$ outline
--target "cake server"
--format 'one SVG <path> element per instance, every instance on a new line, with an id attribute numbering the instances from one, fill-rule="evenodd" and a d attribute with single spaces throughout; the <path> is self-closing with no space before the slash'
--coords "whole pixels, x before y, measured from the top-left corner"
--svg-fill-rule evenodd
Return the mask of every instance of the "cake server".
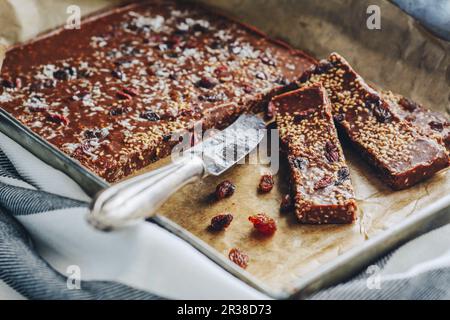
<path id="1" fill-rule="evenodd" d="M 91 212 L 87 218 L 89 223 L 100 230 L 109 230 L 128 225 L 139 220 L 153 216 L 161 205 L 175 192 L 187 184 L 210 175 L 219 176 L 241 160 L 259 145 L 264 136 L 265 122 L 259 117 L 255 115 L 242 115 L 230 126 L 190 149 L 178 159 L 165 167 L 128 179 L 113 185 L 97 194 L 91 206 Z"/>

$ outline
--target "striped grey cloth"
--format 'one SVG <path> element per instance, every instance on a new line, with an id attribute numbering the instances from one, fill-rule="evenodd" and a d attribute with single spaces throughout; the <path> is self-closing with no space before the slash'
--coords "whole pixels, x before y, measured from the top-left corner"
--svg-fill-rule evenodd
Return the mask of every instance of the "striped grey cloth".
<path id="1" fill-rule="evenodd" d="M 2 280 L 12 288 L 27 298 L 32 299 L 159 299 L 156 295 L 129 287 L 123 284 L 107 281 L 82 281 L 80 284 L 81 290 L 70 290 L 67 285 L 67 278 L 55 270 L 39 256 L 27 232 L 14 216 L 40 214 L 57 210 L 78 207 L 86 207 L 87 203 L 55 195 L 39 190 L 32 190 L 0 182 L 0 280 Z M 0 177 L 18 180 L 26 183 L 4 153 L 0 149 Z"/>
<path id="2" fill-rule="evenodd" d="M 36 226 L 34 233 L 42 231 L 43 224 L 36 219 L 31 222 L 26 220 L 34 217 L 56 219 L 63 212 L 68 212 L 72 209 L 86 209 L 87 201 L 74 199 L 42 190 L 36 177 L 30 177 L 29 173 L 18 170 L 11 159 L 1 150 L 2 142 L 8 141 L 0 138 L 0 280 L 27 298 L 32 299 L 158 299 L 158 297 L 144 290 L 139 290 L 116 281 L 81 281 L 80 290 L 73 290 L 68 287 L 66 275 L 59 272 L 43 259 L 35 248 L 28 233 L 18 220 L 26 222 L 28 227 Z M 316 294 L 310 299 L 450 299 L 450 224 L 409 243 L 380 260 L 364 272 L 347 282 Z M 229 291 L 234 293 L 228 298 L 265 298 L 252 292 L 245 292 L 245 287 L 242 283 L 232 285 Z M 221 290 L 219 284 L 214 290 Z M 65 250 L 71 246 L 64 246 Z"/>

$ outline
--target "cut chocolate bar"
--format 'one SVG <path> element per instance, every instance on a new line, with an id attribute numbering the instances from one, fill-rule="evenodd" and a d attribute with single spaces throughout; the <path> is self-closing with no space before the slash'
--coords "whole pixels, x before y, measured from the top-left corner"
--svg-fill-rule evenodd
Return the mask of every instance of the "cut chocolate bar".
<path id="1" fill-rule="evenodd" d="M 356 203 L 349 173 L 333 121 L 331 106 L 325 90 L 321 85 L 316 84 L 275 97 L 271 102 L 271 106 L 276 114 L 276 120 L 284 152 L 286 152 L 290 168 L 292 181 L 296 215 L 301 223 L 310 224 L 335 224 L 352 223 L 356 217 Z"/>
<path id="2" fill-rule="evenodd" d="M 449 118 L 442 113 L 433 111 L 401 95 L 393 93 L 389 91 L 382 91 L 383 97 L 390 103 L 393 110 L 400 118 L 409 122 L 417 128 L 424 134 L 436 140 L 446 147 L 448 153 L 450 154 L 450 123 Z"/>
<path id="3" fill-rule="evenodd" d="M 180 131 L 193 128 L 196 123 L 203 122 L 203 129 L 226 127 L 241 113 L 248 111 L 261 112 L 272 96 L 287 90 L 298 75 L 315 63 L 314 59 L 281 43 L 267 39 L 263 34 L 196 5 L 169 1 L 150 1 L 129 5 L 84 20 L 79 30 L 60 29 L 26 44 L 12 48 L 6 55 L 0 81 L 0 103 L 3 108 L 39 135 L 100 176 L 111 182 L 116 181 L 160 158 L 167 156 L 178 139 L 171 139 Z"/>
<path id="4" fill-rule="evenodd" d="M 304 86 L 313 83 L 322 83 L 327 90 L 332 103 L 335 122 L 360 153 L 376 170 L 381 179 L 392 188 L 396 190 L 407 188 L 431 176 L 437 172 L 449 166 L 449 158 L 444 147 L 435 140 L 423 134 L 406 120 L 402 120 L 394 111 L 391 105 L 376 91 L 367 84 L 351 67 L 344 58 L 334 52 L 327 60 L 323 61 L 302 76 L 300 81 Z"/>

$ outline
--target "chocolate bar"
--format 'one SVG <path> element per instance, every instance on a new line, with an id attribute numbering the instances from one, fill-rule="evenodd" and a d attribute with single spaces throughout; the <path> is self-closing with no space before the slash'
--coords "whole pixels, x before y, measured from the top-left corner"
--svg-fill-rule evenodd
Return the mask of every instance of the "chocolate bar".
<path id="1" fill-rule="evenodd" d="M 316 61 L 307 55 L 284 44 L 269 39 L 259 32 L 194 4 L 186 4 L 169 1 L 150 1 L 121 7 L 83 21 L 80 30 L 59 29 L 28 43 L 16 46 L 7 52 L 0 80 L 0 103 L 3 108 L 36 133 L 109 182 L 117 181 L 155 161 L 170 154 L 172 147 L 179 142 L 175 137 L 180 132 L 191 129 L 198 123 L 203 123 L 203 129 L 222 128 L 233 122 L 240 113 L 262 111 L 272 96 L 289 89 L 292 82 Z"/>
<path id="2" fill-rule="evenodd" d="M 393 93 L 389 91 L 382 91 L 382 96 L 390 103 L 393 110 L 400 118 L 409 122 L 424 134 L 436 140 L 446 147 L 448 153 L 450 154 L 450 120 L 442 113 L 433 111 L 418 103 L 401 95 Z"/>
<path id="3" fill-rule="evenodd" d="M 276 123 L 279 131 L 281 143 L 288 159 L 291 175 L 295 212 L 300 222 L 306 224 L 339 224 L 352 223 L 356 218 L 356 203 L 349 173 L 338 137 L 331 112 L 331 105 L 324 88 L 319 84 L 314 84 L 294 91 L 277 96 L 271 102 L 271 107 L 275 112 Z"/>
<path id="4" fill-rule="evenodd" d="M 449 166 L 449 158 L 444 147 L 435 140 L 422 134 L 406 120 L 402 120 L 394 111 L 392 107 L 381 94 L 372 88 L 355 72 L 344 58 L 334 52 L 327 60 L 323 61 L 303 75 L 300 80 L 300 85 L 308 85 L 314 83 L 322 83 L 326 89 L 332 103 L 334 119 L 338 127 L 366 160 L 373 167 L 384 182 L 395 190 L 405 189 L 431 176 L 437 172 Z"/>

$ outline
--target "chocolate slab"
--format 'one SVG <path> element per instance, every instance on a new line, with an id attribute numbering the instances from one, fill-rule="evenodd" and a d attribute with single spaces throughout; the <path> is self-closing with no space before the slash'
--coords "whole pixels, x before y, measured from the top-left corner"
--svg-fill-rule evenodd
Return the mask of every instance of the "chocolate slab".
<path id="1" fill-rule="evenodd" d="M 415 127 L 420 129 L 422 133 L 436 140 L 446 147 L 448 153 L 450 154 L 450 122 L 448 117 L 442 113 L 430 110 L 430 109 L 416 102 L 401 95 L 393 93 L 389 91 L 382 91 L 383 97 L 390 103 L 393 110 L 400 118 L 409 122 Z"/>
<path id="2" fill-rule="evenodd" d="M 350 175 L 338 137 L 331 112 L 331 105 L 324 88 L 319 83 L 272 98 L 271 105 L 276 114 L 276 121 L 282 145 L 289 162 L 296 215 L 301 223 L 310 224 L 335 224 L 352 223 L 356 218 L 356 203 L 350 179 Z"/>
<path id="3" fill-rule="evenodd" d="M 1 74 L 0 106 L 45 139 L 109 182 L 114 182 L 157 160 L 170 154 L 172 146 L 179 142 L 174 137 L 178 132 L 193 128 L 195 124 L 202 123 L 205 130 L 211 127 L 223 128 L 243 112 L 262 110 L 273 95 L 285 91 L 301 73 L 316 61 L 301 52 L 269 39 L 259 32 L 197 6 L 169 1 L 149 1 L 120 8 L 84 20 L 80 30 L 60 29 L 29 43 L 17 46 L 8 51 Z"/>
<path id="4" fill-rule="evenodd" d="M 337 53 L 332 53 L 329 58 L 303 75 L 301 81 L 301 85 L 308 85 L 312 83 L 322 83 L 327 90 L 333 106 L 333 114 L 336 122 L 339 127 L 360 153 L 377 172 L 380 178 L 388 185 L 396 190 L 404 189 L 426 179 L 441 170 L 449 166 L 449 158 L 444 147 L 435 140 L 423 134 L 406 120 L 402 120 L 395 112 L 390 104 L 375 90 L 368 85 L 351 67 L 346 60 Z"/>

